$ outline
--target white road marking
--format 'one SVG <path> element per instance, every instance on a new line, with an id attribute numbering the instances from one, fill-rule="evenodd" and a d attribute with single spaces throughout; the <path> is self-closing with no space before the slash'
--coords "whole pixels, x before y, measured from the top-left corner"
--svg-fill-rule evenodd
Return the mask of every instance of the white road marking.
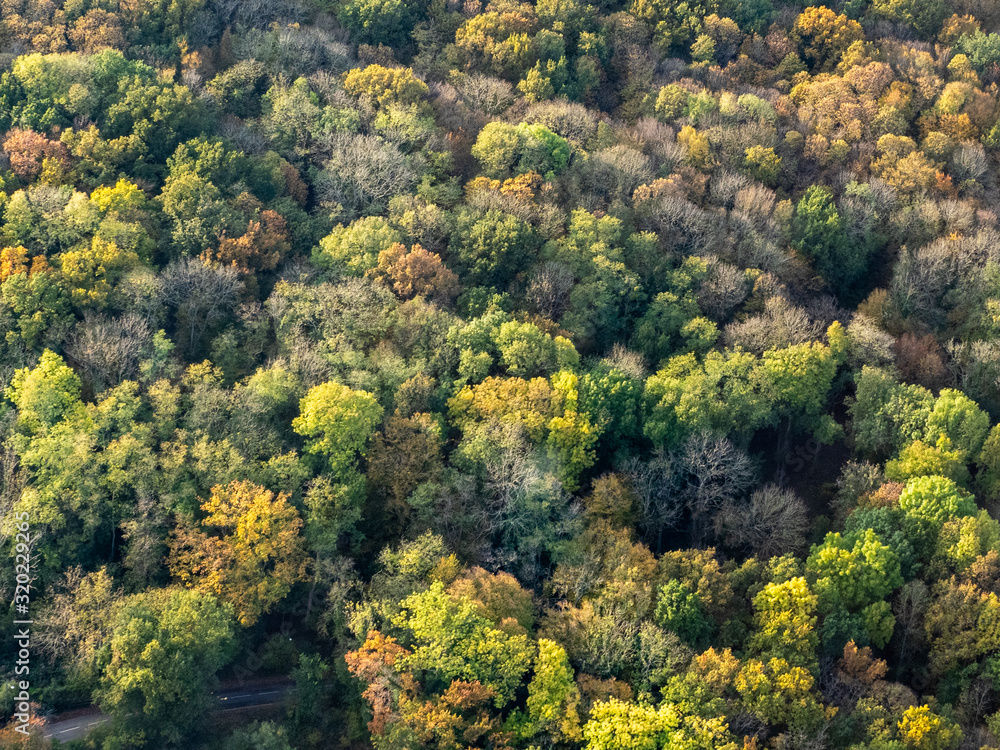
<path id="1" fill-rule="evenodd" d="M 220 697 L 220 700 L 238 699 L 245 698 L 249 698 L 267 695 L 277 694 L 281 692 L 281 691 L 274 690 L 274 691 L 261 692 L 257 693 L 240 695 L 234 696 L 230 696 Z"/>

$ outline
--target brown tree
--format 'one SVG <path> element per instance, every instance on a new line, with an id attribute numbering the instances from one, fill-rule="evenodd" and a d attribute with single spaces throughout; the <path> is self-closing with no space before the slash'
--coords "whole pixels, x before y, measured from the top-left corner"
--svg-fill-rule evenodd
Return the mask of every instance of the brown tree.
<path id="1" fill-rule="evenodd" d="M 390 286 L 394 293 L 403 299 L 410 299 L 417 296 L 423 296 L 443 304 L 450 303 L 458 293 L 458 280 L 456 275 L 444 265 L 439 255 L 428 251 L 418 244 L 414 244 L 408 253 L 402 243 L 395 243 L 379 253 L 378 266 L 367 273 Z"/>
<path id="2" fill-rule="evenodd" d="M 62 168 L 69 167 L 68 153 L 65 146 L 57 140 L 53 140 L 35 131 L 16 128 L 7 133 L 4 139 L 3 147 L 10 159 L 11 170 L 22 180 L 30 181 L 39 176 L 47 159 L 52 159 L 54 164 Z"/>

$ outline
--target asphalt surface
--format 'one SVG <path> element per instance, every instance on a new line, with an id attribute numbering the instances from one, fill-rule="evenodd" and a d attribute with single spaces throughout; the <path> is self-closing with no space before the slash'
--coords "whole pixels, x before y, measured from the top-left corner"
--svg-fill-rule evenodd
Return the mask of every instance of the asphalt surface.
<path id="1" fill-rule="evenodd" d="M 281 684 L 256 687 L 249 687 L 220 690 L 216 695 L 217 703 L 213 711 L 221 713 L 271 705 L 282 702 L 286 695 L 295 690 L 292 684 Z M 56 716 L 54 721 L 46 726 L 45 738 L 51 738 L 66 742 L 83 738 L 93 729 L 111 721 L 111 717 L 98 710 L 71 718 L 61 719 Z"/>

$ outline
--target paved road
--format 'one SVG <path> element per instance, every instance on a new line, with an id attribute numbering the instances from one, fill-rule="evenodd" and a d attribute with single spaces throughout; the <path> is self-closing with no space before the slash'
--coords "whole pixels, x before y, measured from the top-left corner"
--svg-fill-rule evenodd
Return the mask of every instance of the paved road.
<path id="1" fill-rule="evenodd" d="M 236 711 L 248 708 L 265 706 L 281 703 L 287 694 L 296 689 L 291 683 L 274 685 L 221 690 L 216 694 L 217 702 L 214 711 L 221 712 Z M 95 727 L 109 722 L 111 717 L 99 711 L 73 718 L 61 719 L 57 716 L 55 721 L 46 726 L 46 737 L 57 739 L 63 742 L 84 738 Z"/>

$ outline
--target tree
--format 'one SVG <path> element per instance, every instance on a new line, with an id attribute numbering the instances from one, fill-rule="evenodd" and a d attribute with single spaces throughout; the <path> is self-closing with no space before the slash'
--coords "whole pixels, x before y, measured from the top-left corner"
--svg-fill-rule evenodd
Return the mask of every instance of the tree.
<path id="1" fill-rule="evenodd" d="M 301 655 L 292 675 L 296 683 L 297 693 L 292 711 L 292 718 L 300 726 L 307 726 L 315 722 L 322 709 L 321 700 L 324 691 L 323 680 L 330 670 L 329 666 L 325 663 L 319 655 Z"/>
<path id="2" fill-rule="evenodd" d="M 484 213 L 465 211 L 459 213 L 449 249 L 456 256 L 472 283 L 504 288 L 517 272 L 529 265 L 540 242 L 533 227 L 515 216 L 491 208 Z"/>
<path id="3" fill-rule="evenodd" d="M 231 266 L 211 266 L 199 259 L 185 258 L 169 265 L 163 272 L 163 299 L 177 310 L 178 331 L 186 327 L 188 335 L 188 351 L 193 354 L 197 350 L 201 337 L 215 324 L 222 320 L 235 306 L 243 286 L 237 270 Z"/>
<path id="4" fill-rule="evenodd" d="M 284 727 L 271 722 L 256 722 L 250 726 L 236 729 L 223 745 L 224 750 L 293 750 Z"/>
<path id="5" fill-rule="evenodd" d="M 0 313 L 8 321 L 5 339 L 7 344 L 37 350 L 40 344 L 61 338 L 72 320 L 69 298 L 59 274 L 49 266 L 44 256 L 39 255 L 32 259 L 30 269 L 23 265 L 13 268 L 11 273 L 0 280 Z"/>
<path id="6" fill-rule="evenodd" d="M 633 750 L 656 750 L 668 746 L 671 730 L 676 728 L 677 718 L 673 711 L 658 710 L 648 705 L 628 703 L 613 698 L 608 701 L 597 702 L 592 708 L 590 718 L 583 730 L 588 750 L 616 750 L 621 747 Z"/>
<path id="7" fill-rule="evenodd" d="M 907 707 L 898 725 L 900 735 L 906 747 L 915 750 L 954 750 L 961 742 L 963 734 L 961 729 L 954 723 L 930 710 L 929 705 Z"/>
<path id="8" fill-rule="evenodd" d="M 838 15 L 833 11 L 824 6 L 805 8 L 795 21 L 792 32 L 797 40 L 804 59 L 818 71 L 832 69 L 839 61 L 841 56 L 853 42 L 864 39 L 864 33 L 859 23 L 842 14 Z"/>
<path id="9" fill-rule="evenodd" d="M 57 172 L 65 171 L 70 166 L 66 147 L 58 141 L 48 139 L 43 135 L 34 131 L 15 128 L 6 134 L 2 148 L 9 154 L 11 170 L 17 177 L 27 182 L 34 180 L 45 168 L 52 169 L 58 167 Z"/>
<path id="10" fill-rule="evenodd" d="M 233 657 L 235 644 L 230 607 L 217 603 L 214 597 L 194 591 L 163 589 L 136 595 L 125 601 L 116 617 L 112 635 L 101 656 L 104 672 L 97 695 L 101 707 L 113 716 L 117 731 L 130 743 L 161 742 L 176 744 L 197 725 L 195 720 L 211 706 L 209 691 L 215 684 L 216 674 Z"/>
<path id="11" fill-rule="evenodd" d="M 990 428 L 988 415 L 973 401 L 962 392 L 951 389 L 943 389 L 928 416 L 926 426 L 926 439 L 935 445 L 941 437 L 945 437 L 958 452 L 965 463 L 969 463 L 980 453 Z"/>
<path id="12" fill-rule="evenodd" d="M 404 299 L 423 296 L 441 304 L 448 304 L 457 296 L 459 289 L 457 276 L 445 266 L 438 254 L 429 252 L 417 243 L 408 252 L 402 243 L 394 243 L 379 253 L 377 267 L 368 272 L 373 276 L 387 282 L 395 294 Z"/>
<path id="13" fill-rule="evenodd" d="M 376 64 L 362 68 L 356 68 L 347 73 L 344 78 L 344 90 L 355 96 L 367 96 L 378 106 L 386 106 L 392 103 L 407 105 L 417 104 L 427 96 L 428 88 L 426 84 L 414 76 L 412 68 L 387 68 Z"/>
<path id="14" fill-rule="evenodd" d="M 797 204 L 792 227 L 793 245 L 813 261 L 816 268 L 839 294 L 849 293 L 853 286 L 867 271 L 870 258 L 866 253 L 867 247 L 848 241 L 843 220 L 835 205 L 833 195 L 827 188 L 813 185 L 809 188 Z"/>
<path id="15" fill-rule="evenodd" d="M 265 66 L 256 60 L 241 60 L 231 67 L 220 73 L 207 83 L 206 88 L 226 111 L 243 118 L 260 116 L 262 110 L 262 100 L 267 88 L 267 71 Z"/>
<path id="16" fill-rule="evenodd" d="M 899 499 L 899 507 L 913 523 L 911 534 L 914 538 L 914 545 L 924 556 L 928 555 L 935 544 L 939 532 L 944 523 L 954 518 L 974 515 L 976 511 L 975 499 L 963 491 L 951 480 L 940 476 L 924 476 L 911 479 L 902 492 Z"/>
<path id="17" fill-rule="evenodd" d="M 578 742 L 582 737 L 578 709 L 581 698 L 565 650 L 556 642 L 544 638 L 539 640 L 532 679 L 528 685 L 527 712 L 520 733 L 527 739 L 541 736 L 554 745 Z"/>
<path id="18" fill-rule="evenodd" d="M 377 136 L 348 133 L 336 133 L 330 137 L 328 150 L 330 155 L 323 169 L 314 179 L 314 190 L 320 201 L 330 209 L 342 212 L 349 219 L 362 215 L 381 213 L 387 209 L 391 198 L 409 190 L 418 177 L 407 159 L 394 144 L 386 142 Z"/>
<path id="19" fill-rule="evenodd" d="M 677 580 L 671 580 L 660 588 L 654 617 L 659 625 L 665 629 L 675 633 L 684 641 L 694 646 L 702 645 L 712 633 L 712 624 L 705 618 L 700 601 L 696 593 L 690 591 L 685 584 Z"/>
<path id="20" fill-rule="evenodd" d="M 930 39 L 936 36 L 941 29 L 942 24 L 948 14 L 947 6 L 940 0 L 930 0 L 926 2 L 917 2 L 913 0 L 877 0 L 873 4 L 873 9 L 881 16 L 910 25 L 915 28 L 922 38 Z"/>
<path id="21" fill-rule="evenodd" d="M 935 475 L 945 476 L 963 486 L 968 486 L 970 481 L 967 462 L 958 450 L 950 450 L 951 444 L 947 437 L 942 435 L 936 445 L 932 446 L 918 440 L 913 442 L 901 451 L 897 459 L 886 462 L 886 478 L 896 482 L 906 483 L 912 477 Z"/>
<path id="22" fill-rule="evenodd" d="M 793 730 L 814 730 L 822 724 L 825 718 L 823 707 L 813 689 L 814 678 L 806 669 L 790 665 L 781 658 L 773 658 L 766 662 L 754 659 L 748 661 L 737 675 L 735 683 L 746 709 L 765 722 L 774 726 L 786 726 Z"/>
<path id="23" fill-rule="evenodd" d="M 112 626 L 117 610 L 124 599 L 114 588 L 114 581 L 104 568 L 86 575 L 79 566 L 67 570 L 42 616 L 38 643 L 43 652 L 62 663 L 72 671 L 87 678 L 97 678 L 97 662 L 101 649 L 112 635 Z"/>
<path id="24" fill-rule="evenodd" d="M 420 5 L 405 0 L 351 0 L 341 7 L 338 18 L 345 27 L 352 31 L 358 41 L 363 44 L 401 46 L 406 44 L 414 25 L 421 16 Z"/>
<path id="25" fill-rule="evenodd" d="M 325 456 L 335 473 L 343 473 L 353 467 L 357 454 L 364 455 L 364 449 L 382 418 L 383 410 L 371 393 L 356 390 L 332 381 L 313 387 L 300 402 L 300 415 L 293 420 L 292 426 L 296 433 L 307 438 L 307 451 L 314 454 Z"/>
<path id="26" fill-rule="evenodd" d="M 723 718 L 704 719 L 698 716 L 685 716 L 677 706 L 665 702 L 657 709 L 647 703 L 626 702 L 613 697 L 595 703 L 584 729 L 587 750 L 618 750 L 624 748 L 631 750 L 655 750 L 666 747 L 689 748 L 717 748 L 721 750 L 736 750 L 737 746 Z"/>
<path id="27" fill-rule="evenodd" d="M 645 22 L 653 33 L 654 42 L 661 52 L 665 54 L 687 48 L 702 28 L 702 19 L 709 14 L 712 3 L 701 1 L 677 4 L 655 0 L 634 0 L 630 8 L 630 13 Z"/>
<path id="28" fill-rule="evenodd" d="M 78 309 L 103 309 L 114 301 L 112 295 L 115 287 L 126 273 L 138 265 L 139 261 L 138 255 L 133 251 L 119 249 L 113 242 L 105 242 L 95 236 L 89 245 L 78 249 L 68 250 L 60 255 L 60 270 L 69 292 L 71 300 Z"/>
<path id="29" fill-rule="evenodd" d="M 774 186 L 777 181 L 781 167 L 781 158 L 776 155 L 773 148 L 766 148 L 756 144 L 746 149 L 744 163 L 751 174 L 766 185 Z"/>
<path id="30" fill-rule="evenodd" d="M 770 416 L 770 406 L 755 358 L 747 353 L 710 351 L 701 363 L 693 354 L 679 355 L 670 359 L 662 369 L 646 381 L 645 390 L 647 414 L 644 429 L 645 434 L 656 446 L 675 447 L 691 435 L 701 433 L 720 435 L 735 433 L 749 435 L 765 424 Z"/>
<path id="31" fill-rule="evenodd" d="M 472 150 L 472 154 L 482 165 L 484 174 L 494 178 L 503 178 L 525 173 L 534 172 L 547 177 L 556 175 L 566 168 L 570 159 L 571 151 L 568 141 L 541 124 L 521 123 L 515 126 L 495 121 L 487 124 L 480 133 Z"/>
<path id="32" fill-rule="evenodd" d="M 755 631 L 749 643 L 752 652 L 764 660 L 778 659 L 782 662 L 815 671 L 818 640 L 815 630 L 818 598 L 810 589 L 804 577 L 793 577 L 784 582 L 767 584 L 754 599 L 754 614 Z"/>
<path id="33" fill-rule="evenodd" d="M 935 402 L 932 392 L 920 386 L 899 384 L 889 373 L 866 365 L 856 377 L 856 390 L 855 403 L 850 407 L 854 438 L 860 451 L 870 456 L 890 456 L 915 440 L 923 437 L 926 431 L 926 423 Z"/>
<path id="34" fill-rule="evenodd" d="M 272 210 L 266 209 L 260 213 L 260 219 L 250 221 L 244 234 L 234 238 L 221 236 L 217 250 L 207 250 L 201 255 L 204 261 L 225 266 L 232 266 L 246 276 L 249 281 L 256 281 L 252 274 L 274 270 L 285 258 L 291 249 L 287 234 L 287 222 L 281 215 Z"/>
<path id="35" fill-rule="evenodd" d="M 813 587 L 821 609 L 827 611 L 839 608 L 858 610 L 885 598 L 903 583 L 898 559 L 889 547 L 881 543 L 874 531 L 869 530 L 843 536 L 835 532 L 827 534 L 823 544 L 813 546 L 806 564 L 807 573 L 814 579 Z"/>
<path id="36" fill-rule="evenodd" d="M 61 357 L 49 350 L 45 350 L 35 368 L 24 368 L 15 373 L 4 395 L 18 407 L 18 427 L 27 435 L 43 433 L 66 417 L 81 412 L 84 406 L 80 400 L 81 383 L 79 378 Z"/>
<path id="37" fill-rule="evenodd" d="M 732 500 L 724 503 L 715 519 L 716 531 L 722 534 L 727 544 L 736 547 L 748 547 L 759 559 L 766 560 L 786 552 L 801 549 L 809 528 L 808 514 L 804 502 L 792 491 L 772 484 L 768 484 L 752 493 L 748 503 Z"/>
<path id="38" fill-rule="evenodd" d="M 971 33 L 961 35 L 954 45 L 957 52 L 967 55 L 969 61 L 977 71 L 983 72 L 1000 62 L 1000 34 L 994 33 L 987 34 L 977 28 Z"/>
<path id="39" fill-rule="evenodd" d="M 403 234 L 381 217 L 372 216 L 357 219 L 348 226 L 339 225 L 327 236 L 320 241 L 318 250 L 313 255 L 315 261 L 322 266 L 339 272 L 354 275 L 362 275 L 378 266 L 381 253 L 396 244 L 402 244 Z"/>
<path id="40" fill-rule="evenodd" d="M 168 564 L 172 573 L 186 585 L 214 595 L 231 604 L 241 625 L 250 626 L 288 594 L 292 585 L 304 579 L 306 568 L 304 543 L 299 533 L 303 523 L 287 494 L 277 495 L 248 481 L 234 482 L 228 485 L 213 487 L 210 499 L 200 506 L 206 515 L 202 526 L 218 532 L 219 536 L 209 536 L 197 529 L 183 525 L 173 533 Z"/>
<path id="41" fill-rule="evenodd" d="M 478 607 L 466 598 L 454 599 L 445 592 L 442 583 L 433 583 L 428 591 L 411 595 L 400 603 L 401 611 L 393 623 L 407 631 L 414 645 L 412 654 L 404 659 L 407 667 L 436 675 L 446 683 L 456 679 L 475 680 L 493 692 L 496 707 L 501 708 L 510 702 L 531 662 L 534 650 L 525 634 L 510 635 L 494 627 L 492 623 L 478 613 Z"/>

